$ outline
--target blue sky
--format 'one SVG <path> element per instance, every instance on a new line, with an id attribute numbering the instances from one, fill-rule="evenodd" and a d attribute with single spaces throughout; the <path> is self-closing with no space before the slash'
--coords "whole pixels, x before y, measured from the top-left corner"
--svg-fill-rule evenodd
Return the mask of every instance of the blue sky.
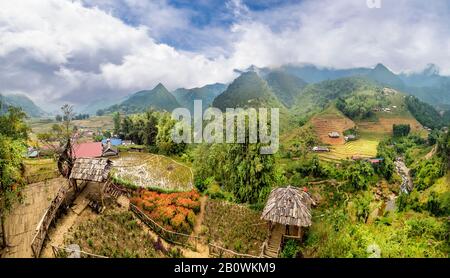
<path id="1" fill-rule="evenodd" d="M 228 83 L 238 76 L 235 69 L 244 69 L 252 65 L 263 67 L 276 67 L 289 63 L 297 64 L 310 63 L 320 66 L 337 68 L 370 67 L 381 62 L 395 72 L 409 72 L 420 71 L 430 63 L 436 64 L 444 75 L 450 75 L 450 2 L 446 0 L 423 1 L 419 0 L 369 0 L 380 1 L 380 8 L 370 8 L 365 0 L 312 0 L 292 1 L 270 0 L 262 1 L 252 0 L 40 0 L 17 0 L 13 1 L 0 1 L 0 93 L 24 93 L 43 106 L 57 106 L 68 101 L 81 107 L 87 100 L 118 99 L 137 91 L 152 88 L 161 82 L 170 90 L 182 87 L 192 88 L 217 82 Z"/>

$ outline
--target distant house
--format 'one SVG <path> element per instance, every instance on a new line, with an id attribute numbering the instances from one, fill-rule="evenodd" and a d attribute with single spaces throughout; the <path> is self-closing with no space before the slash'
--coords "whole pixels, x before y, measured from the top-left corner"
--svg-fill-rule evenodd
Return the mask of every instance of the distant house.
<path id="1" fill-rule="evenodd" d="M 372 164 L 378 164 L 382 162 L 383 160 L 383 158 L 370 158 L 372 159 L 368 159 L 368 162 Z"/>
<path id="2" fill-rule="evenodd" d="M 39 151 L 33 148 L 34 147 L 29 147 L 27 150 L 27 152 L 25 156 L 25 157 L 30 158 L 37 158 L 39 155 Z"/>
<path id="3" fill-rule="evenodd" d="M 119 153 L 117 148 L 113 146 L 111 141 L 108 139 L 107 138 L 106 144 L 103 144 L 102 155 L 104 157 L 117 156 L 118 154 Z"/>
<path id="4" fill-rule="evenodd" d="M 110 138 L 108 139 L 103 139 L 102 142 L 103 145 L 106 145 L 108 141 L 109 140 L 112 146 L 119 146 L 123 144 L 123 143 L 122 139 L 116 138 Z"/>
<path id="5" fill-rule="evenodd" d="M 134 143 L 130 140 L 122 140 L 122 144 L 123 146 L 127 146 L 134 145 Z"/>
<path id="6" fill-rule="evenodd" d="M 353 141 L 357 139 L 355 135 L 349 134 L 351 135 L 348 135 L 344 137 L 345 141 Z"/>
<path id="7" fill-rule="evenodd" d="M 327 135 L 331 138 L 339 138 L 340 136 L 340 134 L 338 132 L 334 131 L 332 132 L 331 132 Z"/>
<path id="8" fill-rule="evenodd" d="M 85 143 L 75 144 L 73 147 L 73 151 L 75 158 L 94 158 L 101 157 L 103 153 L 103 147 L 101 142 L 91 142 L 89 143 Z"/>
<path id="9" fill-rule="evenodd" d="M 311 149 L 315 152 L 328 152 L 330 151 L 328 147 L 315 146 Z"/>
<path id="10" fill-rule="evenodd" d="M 354 154 L 351 158 L 351 159 L 356 161 L 364 159 L 363 158 L 363 157 L 355 155 Z"/>

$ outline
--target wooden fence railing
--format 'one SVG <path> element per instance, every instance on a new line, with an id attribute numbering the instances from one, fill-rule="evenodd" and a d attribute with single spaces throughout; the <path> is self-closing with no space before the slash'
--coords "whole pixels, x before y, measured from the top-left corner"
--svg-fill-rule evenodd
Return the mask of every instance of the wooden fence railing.
<path id="1" fill-rule="evenodd" d="M 179 245 L 196 249 L 198 243 L 206 243 L 206 239 L 201 237 L 170 231 L 166 229 L 147 216 L 144 212 L 134 205 L 130 203 L 130 210 L 136 214 L 138 218 L 142 221 L 163 239 L 171 243 Z"/>
<path id="2" fill-rule="evenodd" d="M 209 254 L 215 257 L 226 258 L 258 258 L 260 257 L 248 254 L 242 254 L 225 248 L 212 243 L 208 243 L 206 238 L 170 231 L 161 226 L 153 220 L 147 216 L 144 212 L 134 205 L 130 203 L 130 210 L 136 214 L 139 219 L 140 219 L 156 233 L 162 238 L 168 242 L 179 245 L 196 249 L 198 243 L 207 244 L 209 250 Z"/>
<path id="3" fill-rule="evenodd" d="M 107 257 L 90 253 L 80 250 L 74 251 L 70 250 L 66 247 L 58 247 L 54 245 L 51 245 L 53 253 L 55 258 L 68 258 L 70 251 L 78 253 L 77 255 L 79 255 L 79 258 L 109 258 Z"/>
<path id="4" fill-rule="evenodd" d="M 52 201 L 38 225 L 36 229 L 36 233 L 32 241 L 31 246 L 32 251 L 35 258 L 39 257 L 42 247 L 48 231 L 48 229 L 55 216 L 57 211 L 63 202 L 69 189 L 65 186 L 62 186 L 59 190 L 56 196 Z"/>

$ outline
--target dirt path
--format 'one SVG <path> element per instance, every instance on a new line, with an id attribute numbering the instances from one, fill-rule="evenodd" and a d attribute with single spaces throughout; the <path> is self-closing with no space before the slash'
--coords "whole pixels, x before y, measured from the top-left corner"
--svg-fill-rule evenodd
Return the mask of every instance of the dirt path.
<path id="1" fill-rule="evenodd" d="M 68 232 L 71 227 L 75 225 L 75 223 L 81 219 L 80 216 L 83 212 L 87 206 L 89 202 L 87 198 L 90 192 L 94 192 L 98 190 L 98 185 L 92 183 L 88 183 L 82 190 L 80 194 L 75 200 L 72 205 L 64 216 L 57 220 L 56 227 L 50 229 L 48 235 L 47 234 L 48 239 L 44 244 L 42 252 L 40 257 L 49 258 L 53 257 L 53 253 L 51 245 L 60 246 L 64 246 L 64 237 Z"/>
<path id="2" fill-rule="evenodd" d="M 32 257 L 31 243 L 35 234 L 35 230 L 38 224 L 60 187 L 66 184 L 66 180 L 62 178 L 57 178 L 43 182 L 27 185 L 23 191 L 24 197 L 24 201 L 22 204 L 18 204 L 7 217 L 5 223 L 8 240 L 10 246 L 5 252 L 4 257 L 9 258 L 28 258 Z"/>
<path id="3" fill-rule="evenodd" d="M 196 219 L 195 225 L 193 230 L 193 234 L 197 236 L 201 234 L 202 227 L 204 219 L 206 204 L 207 200 L 207 196 L 202 196 L 200 199 L 201 206 L 200 208 L 200 212 Z"/>

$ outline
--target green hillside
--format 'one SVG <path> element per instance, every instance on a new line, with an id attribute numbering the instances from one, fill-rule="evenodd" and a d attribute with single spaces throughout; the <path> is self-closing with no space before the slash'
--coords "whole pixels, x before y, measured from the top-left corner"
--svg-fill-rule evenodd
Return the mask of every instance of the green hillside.
<path id="1" fill-rule="evenodd" d="M 291 107 L 295 99 L 302 91 L 302 90 L 307 84 L 305 81 L 299 78 L 284 71 L 279 70 L 275 70 L 268 73 L 265 77 L 265 79 L 273 91 L 276 97 L 287 107 Z"/>
<path id="2" fill-rule="evenodd" d="M 208 85 L 198 88 L 194 88 L 190 89 L 180 88 L 172 92 L 176 99 L 183 107 L 188 108 L 192 113 L 194 104 L 194 100 L 202 100 L 202 106 L 203 110 L 210 106 L 215 98 L 220 94 L 225 91 L 227 85 L 219 83 Z"/>
<path id="3" fill-rule="evenodd" d="M 171 111 L 176 108 L 180 107 L 180 105 L 172 94 L 160 83 L 156 87 L 151 90 L 146 90 L 138 92 L 130 96 L 129 98 L 118 105 L 111 106 L 104 112 L 122 111 L 128 114 L 142 112 L 150 108 L 158 110 L 162 110 Z"/>
<path id="4" fill-rule="evenodd" d="M 46 115 L 47 114 L 30 99 L 26 96 L 21 94 L 5 95 L 1 95 L 0 93 L 0 102 L 2 106 L 0 110 L 0 114 L 6 112 L 9 106 L 19 107 L 30 117 L 38 117 Z"/>
<path id="5" fill-rule="evenodd" d="M 251 108 L 264 107 L 276 107 L 280 108 L 284 107 L 276 97 L 266 81 L 262 79 L 254 72 L 250 71 L 242 74 L 230 84 L 224 92 L 214 99 L 213 106 L 218 108 L 224 111 L 227 108 Z"/>

